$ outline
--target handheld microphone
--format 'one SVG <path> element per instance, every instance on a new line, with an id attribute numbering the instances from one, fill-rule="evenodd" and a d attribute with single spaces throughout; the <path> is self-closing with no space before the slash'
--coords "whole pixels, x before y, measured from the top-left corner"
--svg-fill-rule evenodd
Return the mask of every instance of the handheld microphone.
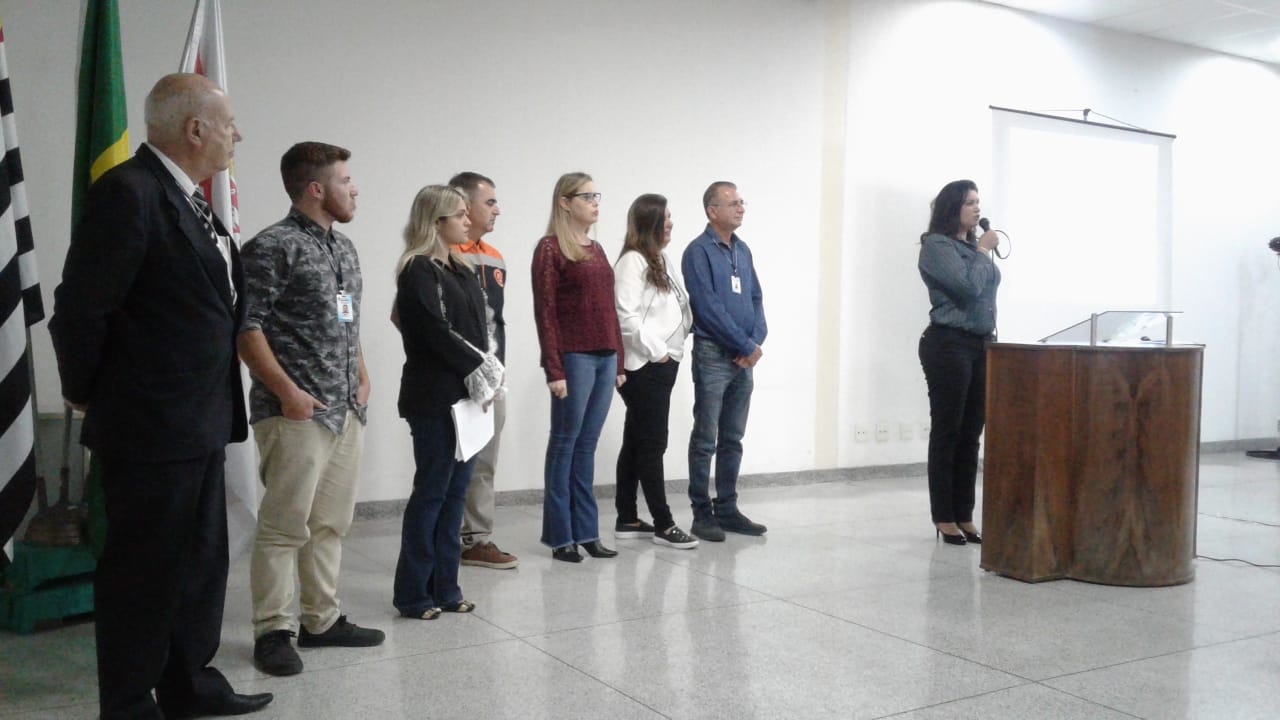
<path id="1" fill-rule="evenodd" d="M 979 225 L 984 233 L 990 232 L 990 220 L 984 217 L 979 220 Z M 1000 254 L 998 247 L 991 250 L 995 257 L 1002 259 L 1006 259 L 1009 255 L 1009 251 L 1006 251 L 1004 255 Z M 1008 238 L 1003 231 L 997 230 L 996 232 Z M 1280 253 L 1280 249 L 1276 252 Z"/>

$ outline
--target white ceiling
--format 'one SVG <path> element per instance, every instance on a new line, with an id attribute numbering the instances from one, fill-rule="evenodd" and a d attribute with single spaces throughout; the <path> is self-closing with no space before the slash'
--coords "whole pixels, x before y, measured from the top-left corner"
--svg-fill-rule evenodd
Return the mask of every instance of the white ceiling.
<path id="1" fill-rule="evenodd" d="M 1130 33 L 1147 36 L 1276 64 L 1280 64 L 1280 0 L 986 0 L 996 4 Z"/>

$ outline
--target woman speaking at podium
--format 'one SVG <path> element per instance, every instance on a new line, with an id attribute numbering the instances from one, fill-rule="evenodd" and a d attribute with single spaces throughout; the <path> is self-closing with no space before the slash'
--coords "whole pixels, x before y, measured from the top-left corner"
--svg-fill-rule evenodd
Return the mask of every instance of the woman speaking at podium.
<path id="1" fill-rule="evenodd" d="M 985 421 L 985 343 L 996 336 L 996 295 L 1001 276 L 989 253 L 999 244 L 995 230 L 976 236 L 981 214 L 976 184 L 968 180 L 958 180 L 945 185 L 932 202 L 928 231 L 922 235 L 918 266 L 931 301 L 930 322 L 919 341 L 919 355 L 928 387 L 931 418 L 927 469 L 932 520 L 938 537 L 948 544 L 982 543 L 973 519 L 979 440 Z"/>

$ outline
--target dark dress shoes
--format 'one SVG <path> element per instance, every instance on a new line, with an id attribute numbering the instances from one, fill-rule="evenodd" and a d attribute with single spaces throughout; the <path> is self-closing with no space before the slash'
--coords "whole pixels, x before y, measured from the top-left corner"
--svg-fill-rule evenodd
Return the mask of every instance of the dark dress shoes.
<path id="1" fill-rule="evenodd" d="M 217 697 L 201 699 L 183 709 L 173 711 L 165 710 L 165 717 L 170 719 L 193 718 L 208 716 L 220 716 L 241 715 L 255 712 L 265 708 L 274 698 L 272 693 L 249 694 L 228 693 Z"/>
<path id="2" fill-rule="evenodd" d="M 569 545 L 559 548 L 553 549 L 553 560 L 575 563 L 580 563 L 583 558 L 578 552 L 576 545 Z"/>
<path id="3" fill-rule="evenodd" d="M 594 558 L 612 558 L 617 556 L 618 552 L 608 548 L 598 541 L 592 541 L 590 542 L 582 543 L 582 548 L 586 550 L 588 554 Z"/>

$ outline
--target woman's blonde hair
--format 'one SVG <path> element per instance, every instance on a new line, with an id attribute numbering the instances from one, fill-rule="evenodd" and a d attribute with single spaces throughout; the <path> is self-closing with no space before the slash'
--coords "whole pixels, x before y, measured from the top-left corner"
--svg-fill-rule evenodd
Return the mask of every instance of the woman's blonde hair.
<path id="1" fill-rule="evenodd" d="M 569 210 L 560 206 L 559 200 L 563 198 L 572 201 L 572 196 L 588 183 L 594 181 L 590 175 L 580 172 L 571 172 L 561 176 L 555 186 L 546 234 L 556 237 L 562 254 L 570 261 L 577 262 L 587 259 L 591 256 L 590 246 L 582 246 L 575 239 L 577 232 L 572 223 Z"/>
<path id="2" fill-rule="evenodd" d="M 466 207 L 468 198 L 458 189 L 445 185 L 430 185 L 422 188 L 414 198 L 403 234 L 406 247 L 396 266 L 397 278 L 413 258 L 420 255 L 435 255 L 443 245 L 438 226 L 439 221 L 456 213 L 459 203 Z M 461 254 L 452 254 L 453 259 L 470 267 L 470 263 Z"/>

